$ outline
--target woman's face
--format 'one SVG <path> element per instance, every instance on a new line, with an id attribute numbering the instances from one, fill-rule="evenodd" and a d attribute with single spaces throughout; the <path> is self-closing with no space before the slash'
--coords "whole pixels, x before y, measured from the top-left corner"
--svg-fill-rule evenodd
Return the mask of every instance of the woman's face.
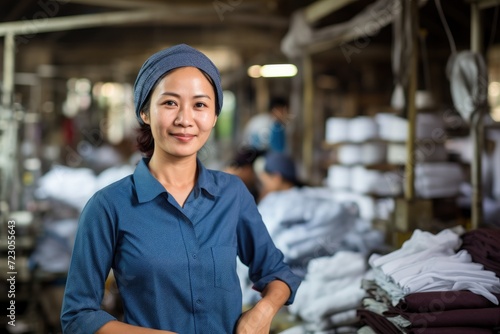
<path id="1" fill-rule="evenodd" d="M 217 119 L 215 111 L 216 100 L 214 88 L 204 74 L 198 69 L 194 67 L 182 67 L 171 71 L 157 84 L 151 96 L 149 115 L 141 113 L 141 117 L 145 123 L 150 125 L 155 144 L 154 154 L 165 154 L 176 157 L 185 157 L 195 155 L 208 139 Z"/>

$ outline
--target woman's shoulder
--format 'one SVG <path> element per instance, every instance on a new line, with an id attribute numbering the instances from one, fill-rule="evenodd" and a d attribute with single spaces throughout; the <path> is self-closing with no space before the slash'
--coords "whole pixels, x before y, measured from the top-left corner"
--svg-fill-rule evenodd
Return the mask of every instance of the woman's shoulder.
<path id="1" fill-rule="evenodd" d="M 95 193 L 93 197 L 94 200 L 99 199 L 99 201 L 114 202 L 114 203 L 119 202 L 123 199 L 128 199 L 131 197 L 133 189 L 133 179 L 132 174 L 130 175 L 124 176 L 108 184 L 101 184 L 101 186 Z"/>
<path id="2" fill-rule="evenodd" d="M 235 186 L 243 182 L 242 181 L 238 176 L 224 171 L 209 169 L 207 169 L 207 171 L 211 176 L 216 184 L 220 186 Z"/>

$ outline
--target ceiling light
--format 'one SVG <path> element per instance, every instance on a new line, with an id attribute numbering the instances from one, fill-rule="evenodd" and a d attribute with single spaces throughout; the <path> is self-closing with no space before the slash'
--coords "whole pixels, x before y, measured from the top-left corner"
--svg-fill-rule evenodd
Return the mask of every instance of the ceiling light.
<path id="1" fill-rule="evenodd" d="M 248 68 L 247 73 L 250 77 L 254 78 L 258 78 L 261 77 L 261 72 L 260 74 L 261 68 L 261 66 L 259 65 L 253 65 Z"/>
<path id="2" fill-rule="evenodd" d="M 269 64 L 265 65 L 254 65 L 249 67 L 247 71 L 248 75 L 253 78 L 264 77 L 292 77 L 296 75 L 298 71 L 296 66 L 292 64 Z"/>

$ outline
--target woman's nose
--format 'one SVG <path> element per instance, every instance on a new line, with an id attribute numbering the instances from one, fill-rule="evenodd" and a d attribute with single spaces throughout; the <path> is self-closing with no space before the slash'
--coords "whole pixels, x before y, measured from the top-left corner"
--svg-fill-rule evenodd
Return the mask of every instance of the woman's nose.
<path id="1" fill-rule="evenodd" d="M 174 123 L 175 125 L 184 126 L 188 126 L 192 124 L 193 117 L 192 112 L 189 108 L 181 105 L 177 113 L 177 115 Z"/>

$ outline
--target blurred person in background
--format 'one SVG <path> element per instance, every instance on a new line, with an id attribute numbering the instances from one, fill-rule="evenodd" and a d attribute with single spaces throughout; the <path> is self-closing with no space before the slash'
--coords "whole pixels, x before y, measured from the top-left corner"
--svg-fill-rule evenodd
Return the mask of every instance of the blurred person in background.
<path id="1" fill-rule="evenodd" d="M 81 214 L 66 285 L 61 318 L 64 333 L 269 333 L 272 320 L 281 307 L 292 302 L 301 279 L 283 262 L 283 255 L 274 245 L 259 214 L 253 197 L 239 178 L 231 174 L 206 169 L 196 155 L 209 138 L 222 106 L 222 91 L 218 69 L 203 53 L 182 43 L 155 53 L 142 65 L 134 86 L 136 113 L 140 126 L 139 147 L 145 156 L 132 174 L 98 191 L 89 201 Z M 123 304 L 123 322 L 101 309 L 106 278 L 112 268 Z M 248 275 L 262 296 L 255 306 L 242 313 L 242 294 L 236 269 L 237 258 L 249 267 Z"/>
<path id="2" fill-rule="evenodd" d="M 292 157 L 284 153 L 276 152 L 270 152 L 265 155 L 263 169 L 258 172 L 258 178 L 261 185 L 261 188 L 259 196 L 259 200 L 261 200 L 270 193 L 280 191 L 282 192 L 297 187 L 302 187 L 303 183 L 298 179 L 295 162 Z"/>
<path id="3" fill-rule="evenodd" d="M 241 147 L 230 161 L 224 171 L 231 174 L 235 175 L 241 178 L 243 182 L 247 187 L 250 192 L 253 196 L 256 202 L 258 201 L 260 189 L 259 181 L 255 171 L 254 164 L 257 159 L 265 154 L 265 152 L 256 149 L 248 146 L 246 147 Z"/>
<path id="4" fill-rule="evenodd" d="M 269 102 L 268 111 L 265 113 L 260 113 L 252 117 L 248 122 L 245 127 L 243 135 L 243 144 L 254 148 L 258 150 L 266 151 L 285 152 L 287 148 L 286 126 L 289 114 L 288 107 L 289 107 L 288 102 L 284 97 L 272 97 Z"/>

